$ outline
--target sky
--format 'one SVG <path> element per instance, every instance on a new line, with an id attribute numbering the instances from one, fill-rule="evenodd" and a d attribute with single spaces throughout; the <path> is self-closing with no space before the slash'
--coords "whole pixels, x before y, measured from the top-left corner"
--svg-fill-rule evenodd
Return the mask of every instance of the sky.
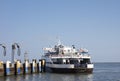
<path id="1" fill-rule="evenodd" d="M 15 58 L 23 60 L 24 58 L 24 53 L 26 52 L 28 53 L 28 57 L 30 60 L 35 59 L 40 59 L 43 54 L 43 52 L 42 48 L 47 47 L 53 47 L 58 41 L 59 38 L 63 44 L 69 46 L 74 45 L 78 48 L 87 48 L 92 58 L 92 62 L 120 62 L 120 0 L 0 0 L 0 44 L 2 44 L 6 45 L 7 50 L 7 54 L 5 57 L 3 54 L 3 50 L 1 46 L 0 49 L 0 60 L 4 61 L 11 60 L 11 55 L 12 51 L 11 48 L 12 44 L 17 43 L 20 45 L 21 50 L 21 54 L 19 57 L 17 54 L 17 50 L 16 48 Z"/>

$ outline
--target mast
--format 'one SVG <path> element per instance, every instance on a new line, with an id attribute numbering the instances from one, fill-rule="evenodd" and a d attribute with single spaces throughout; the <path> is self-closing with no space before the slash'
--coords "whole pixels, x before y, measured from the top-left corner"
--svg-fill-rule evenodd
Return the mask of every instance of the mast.
<path id="1" fill-rule="evenodd" d="M 57 46 L 61 45 L 61 41 L 58 36 L 56 38 L 58 42 L 57 41 Z"/>
<path id="2" fill-rule="evenodd" d="M 58 46 L 61 45 L 61 42 L 59 38 L 58 42 Z"/>

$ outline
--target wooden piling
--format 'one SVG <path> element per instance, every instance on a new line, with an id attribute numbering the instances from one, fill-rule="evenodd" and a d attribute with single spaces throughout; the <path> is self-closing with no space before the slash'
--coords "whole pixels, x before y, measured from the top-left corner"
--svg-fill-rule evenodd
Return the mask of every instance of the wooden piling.
<path id="1" fill-rule="evenodd" d="M 4 63 L 3 66 L 4 72 L 4 76 L 6 76 L 7 75 L 6 70 L 6 63 Z"/>
<path id="2" fill-rule="evenodd" d="M 46 66 L 46 62 L 45 59 L 40 59 L 37 63 L 35 58 L 34 60 L 33 58 L 32 63 L 29 63 L 29 61 L 25 61 L 23 64 L 19 61 L 17 61 L 13 64 L 9 61 L 8 60 L 5 64 L 4 62 L 2 66 L 0 66 L 0 76 L 16 75 L 23 74 L 27 74 L 32 73 L 30 74 L 36 73 L 40 73 L 45 72 L 46 68 L 45 70 Z"/>
<path id="3" fill-rule="evenodd" d="M 16 75 L 23 74 L 24 70 L 23 72 L 23 66 L 20 61 L 17 61 L 14 65 L 15 72 L 13 73 Z"/>
<path id="4" fill-rule="evenodd" d="M 46 66 L 45 59 L 42 59 L 41 64 L 41 71 L 44 72 L 46 71 Z"/>
<path id="5" fill-rule="evenodd" d="M 39 68 L 39 72 L 42 72 L 42 69 L 41 71 L 42 67 L 42 63 L 40 62 L 43 60 L 39 60 L 39 64 L 38 62 Z"/>

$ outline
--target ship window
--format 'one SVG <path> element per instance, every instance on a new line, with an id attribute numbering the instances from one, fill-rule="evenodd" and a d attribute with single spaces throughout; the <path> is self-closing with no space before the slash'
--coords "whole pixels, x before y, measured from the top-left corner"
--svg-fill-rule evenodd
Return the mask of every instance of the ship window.
<path id="1" fill-rule="evenodd" d="M 62 64 L 63 63 L 63 59 L 57 59 L 58 64 Z"/>
<path id="2" fill-rule="evenodd" d="M 79 59 L 70 59 L 70 64 L 75 64 L 79 63 L 78 60 Z"/>
<path id="3" fill-rule="evenodd" d="M 70 52 L 70 50 L 67 51 Z"/>
<path id="4" fill-rule="evenodd" d="M 83 59 L 82 61 L 81 59 L 81 64 L 89 63 L 88 64 L 90 63 L 90 59 Z"/>
<path id="5" fill-rule="evenodd" d="M 52 59 L 53 62 L 57 62 L 57 59 Z"/>

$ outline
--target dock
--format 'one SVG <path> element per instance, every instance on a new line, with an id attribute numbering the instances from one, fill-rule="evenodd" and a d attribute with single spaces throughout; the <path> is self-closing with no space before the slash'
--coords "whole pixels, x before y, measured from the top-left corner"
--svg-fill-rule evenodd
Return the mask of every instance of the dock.
<path id="1" fill-rule="evenodd" d="M 33 59 L 31 63 L 29 63 L 29 60 L 25 60 L 24 64 L 23 62 L 22 64 L 18 59 L 15 63 L 10 63 L 12 62 L 8 61 L 5 63 L 0 62 L 0 76 L 5 76 L 16 75 L 20 75 L 24 74 L 22 75 L 28 74 L 41 73 L 45 72 L 45 60 L 44 59 L 40 59 L 37 63 L 36 59 Z"/>
<path id="2" fill-rule="evenodd" d="M 41 73 L 45 72 L 45 66 L 46 62 L 45 64 L 45 59 L 39 59 L 38 63 L 36 59 L 32 59 L 32 62 L 29 62 L 29 59 L 27 57 L 27 52 L 24 53 L 24 61 L 25 62 L 21 63 L 21 60 L 16 60 L 16 62 L 14 58 L 15 56 L 15 52 L 17 48 L 17 55 L 20 56 L 21 55 L 21 51 L 20 47 L 22 47 L 17 43 L 13 43 L 11 46 L 12 50 L 11 59 L 11 61 L 5 61 L 7 62 L 0 61 L 0 76 L 4 76 L 15 75 L 19 75 L 24 74 L 22 75 L 29 74 L 37 73 Z M 3 55 L 6 56 L 6 46 L 5 45 L 0 43 L 0 45 L 3 49 Z"/>

